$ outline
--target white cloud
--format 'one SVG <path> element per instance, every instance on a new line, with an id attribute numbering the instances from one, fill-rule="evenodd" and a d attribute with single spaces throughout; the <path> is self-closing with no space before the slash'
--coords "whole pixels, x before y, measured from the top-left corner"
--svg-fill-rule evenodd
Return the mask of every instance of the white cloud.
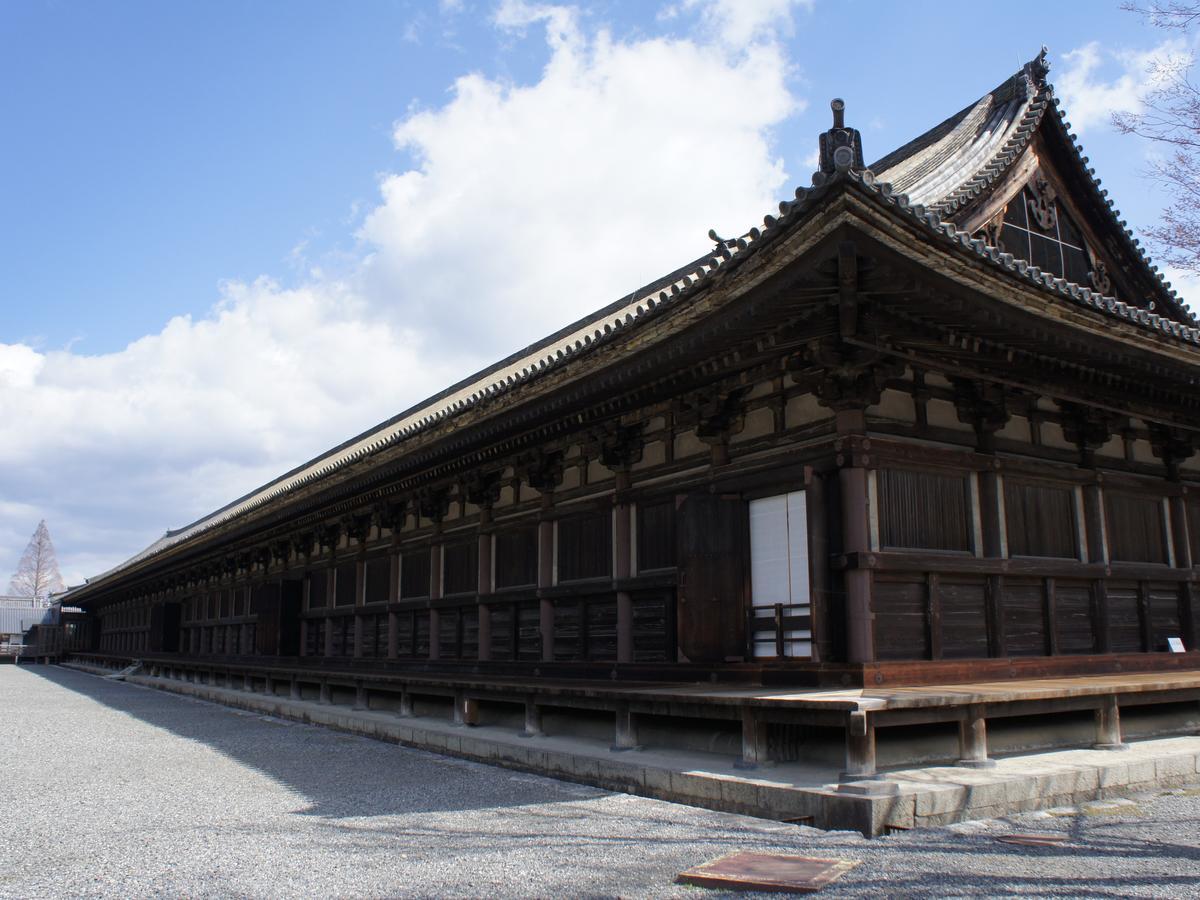
<path id="1" fill-rule="evenodd" d="M 383 203 L 367 217 L 360 235 L 375 248 L 365 279 L 369 295 L 380 300 L 404 283 L 403 321 L 452 341 L 482 342 L 498 357 L 612 300 L 704 252 L 708 227 L 733 233 L 757 223 L 783 185 L 786 175 L 768 140 L 769 129 L 797 107 L 782 78 L 781 50 L 765 45 L 755 54 L 733 59 L 712 46 L 685 40 L 650 39 L 625 44 L 602 32 L 585 39 L 572 15 L 564 9 L 506 4 L 499 20 L 516 27 L 535 20 L 545 21 L 554 50 L 539 82 L 526 87 L 468 74 L 456 81 L 450 101 L 442 108 L 413 114 L 396 125 L 395 142 L 421 160 L 418 167 L 383 180 Z"/>
<path id="2" fill-rule="evenodd" d="M 309 268 L 306 283 L 287 288 L 268 279 L 226 285 L 210 315 L 176 319 L 118 352 L 97 356 L 0 344 L 0 497 L 0 535 L 28 535 L 39 517 L 47 519 L 69 582 L 103 571 L 171 527 L 179 527 L 490 362 L 699 255 L 708 248 L 707 229 L 735 234 L 759 222 L 784 188 L 785 173 L 770 141 L 771 129 L 800 105 L 787 86 L 788 59 L 762 24 L 792 4 L 767 4 L 728 20 L 728 33 L 753 38 L 752 49 L 709 37 L 625 41 L 585 28 L 569 8 L 507 2 L 496 13 L 498 28 L 545 28 L 549 59 L 535 84 L 517 84 L 470 73 L 457 80 L 445 105 L 411 112 L 395 126 L 395 143 L 418 161 L 411 169 L 382 178 L 378 203 L 361 220 L 362 257 L 338 264 L 340 279 Z"/>
<path id="3" fill-rule="evenodd" d="M 681 0 L 680 3 L 666 7 L 660 15 L 665 19 L 673 19 L 684 13 L 699 12 L 702 25 L 708 34 L 727 46 L 734 48 L 745 48 L 758 43 L 773 43 L 779 38 L 791 37 L 794 32 L 794 11 L 799 8 L 812 9 L 814 0 L 717 0 Z"/>
<path id="4" fill-rule="evenodd" d="M 1145 96 L 1159 83 L 1156 65 L 1177 63 L 1188 54 L 1186 45 L 1182 39 L 1171 39 L 1147 51 L 1105 49 L 1099 42 L 1092 42 L 1065 54 L 1062 58 L 1067 67 L 1055 79 L 1055 88 L 1063 100 L 1067 114 L 1075 130 L 1081 133 L 1096 124 L 1107 125 L 1114 113 L 1137 113 L 1143 108 Z"/>

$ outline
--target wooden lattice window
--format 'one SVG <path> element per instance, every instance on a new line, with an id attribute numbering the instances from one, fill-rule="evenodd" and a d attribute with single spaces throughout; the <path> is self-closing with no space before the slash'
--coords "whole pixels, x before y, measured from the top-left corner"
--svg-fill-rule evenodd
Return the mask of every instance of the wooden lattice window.
<path id="1" fill-rule="evenodd" d="M 538 550 L 537 526 L 527 526 L 508 529 L 498 532 L 495 537 L 495 585 L 497 589 L 533 586 L 537 584 Z"/>
<path id="2" fill-rule="evenodd" d="M 443 594 L 448 595 L 471 593 L 478 590 L 478 545 L 476 540 L 472 539 L 467 541 L 446 545 L 443 549 Z"/>
<path id="3" fill-rule="evenodd" d="M 1004 486 L 1005 512 L 1007 524 L 1007 542 L 1010 556 L 1078 558 L 1078 535 L 1074 493 L 1068 489 L 1005 478 Z"/>
<path id="4" fill-rule="evenodd" d="M 430 591 L 430 553 L 427 547 L 402 553 L 401 561 L 400 595 L 402 599 L 429 597 Z"/>
<path id="5" fill-rule="evenodd" d="M 970 552 L 973 548 L 971 520 L 971 497 L 968 476 L 927 472 L 882 469 L 877 473 L 880 540 L 883 547 L 894 548 Z"/>
<path id="6" fill-rule="evenodd" d="M 595 513 L 559 520 L 557 524 L 558 566 L 558 581 L 569 581 L 610 577 L 612 570 L 612 519 L 609 511 Z"/>

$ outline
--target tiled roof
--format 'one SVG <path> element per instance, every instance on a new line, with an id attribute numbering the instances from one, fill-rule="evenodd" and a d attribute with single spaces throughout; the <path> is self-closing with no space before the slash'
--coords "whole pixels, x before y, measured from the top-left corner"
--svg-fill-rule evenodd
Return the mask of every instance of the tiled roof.
<path id="1" fill-rule="evenodd" d="M 880 181 L 890 183 L 895 190 L 906 194 L 911 202 L 934 208 L 942 214 L 949 214 L 986 189 L 1005 172 L 1021 153 L 1036 130 L 1050 99 L 1050 87 L 1045 81 L 1046 68 L 1043 56 L 1039 57 L 999 86 L 959 113 L 869 167 Z"/>
<path id="2" fill-rule="evenodd" d="M 839 181 L 855 185 L 881 205 L 917 223 L 935 239 L 951 245 L 1043 291 L 1078 305 L 1199 347 L 1200 330 L 1058 278 L 977 239 L 943 218 L 996 180 L 1018 156 L 1049 109 L 1064 134 L 1070 129 L 1057 114 L 1058 104 L 1046 79 L 1045 50 L 1039 57 L 978 102 L 876 163 L 896 184 L 877 176 L 873 169 L 841 168 L 831 174 L 816 173 L 810 188 L 796 188 L 794 200 L 780 202 L 780 216 L 766 215 L 762 229 L 754 228 L 735 240 L 720 239 L 710 230 L 714 251 L 366 432 L 188 526 L 170 532 L 135 556 L 70 593 L 83 590 L 129 567 L 387 447 L 396 445 L 444 420 L 485 403 L 568 362 L 696 293 L 717 272 L 730 269 L 806 217 Z M 1126 231 L 1136 253 L 1136 240 Z"/>

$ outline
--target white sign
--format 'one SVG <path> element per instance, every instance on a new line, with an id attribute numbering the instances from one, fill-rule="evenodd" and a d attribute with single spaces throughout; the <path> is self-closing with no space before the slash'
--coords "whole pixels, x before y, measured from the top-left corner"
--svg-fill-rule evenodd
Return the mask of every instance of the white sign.
<path id="1" fill-rule="evenodd" d="M 1170 651 L 1174 653 L 1182 653 L 1186 652 L 1183 642 L 1180 637 L 1169 637 L 1167 640 Z"/>

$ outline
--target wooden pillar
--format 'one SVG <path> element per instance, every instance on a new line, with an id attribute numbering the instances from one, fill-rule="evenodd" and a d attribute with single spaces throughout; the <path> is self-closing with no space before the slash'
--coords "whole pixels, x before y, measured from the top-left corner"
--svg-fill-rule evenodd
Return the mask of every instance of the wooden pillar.
<path id="1" fill-rule="evenodd" d="M 632 520 L 633 508 L 631 504 L 618 498 L 629 488 L 630 476 L 629 471 L 617 471 L 617 491 L 614 495 L 614 578 L 616 582 L 617 620 L 616 624 L 617 638 L 617 663 L 632 663 L 634 658 L 633 637 L 633 603 L 630 591 L 621 589 L 621 583 L 633 576 L 632 565 L 632 545 L 633 535 Z"/>
<path id="2" fill-rule="evenodd" d="M 478 595 L 480 599 L 478 607 L 477 659 L 481 661 L 491 660 L 491 609 L 485 600 L 494 591 L 492 559 L 492 534 L 486 527 L 490 522 L 490 509 L 486 506 L 480 508 L 480 517 L 481 531 L 478 537 L 477 559 L 478 563 Z"/>
<path id="3" fill-rule="evenodd" d="M 1109 750 L 1127 750 L 1129 746 L 1122 741 L 1120 722 L 1119 707 L 1116 695 L 1101 697 L 1101 705 L 1095 712 L 1096 732 L 1096 739 L 1095 748 Z"/>
<path id="4" fill-rule="evenodd" d="M 336 570 L 332 559 L 325 573 L 326 583 L 325 601 L 327 609 L 331 609 L 335 603 L 336 595 Z M 326 616 L 324 630 L 325 638 L 324 655 L 330 658 L 333 654 L 333 618 Z"/>
<path id="5" fill-rule="evenodd" d="M 848 715 L 846 725 L 845 771 L 840 775 L 842 781 L 876 777 L 876 752 L 874 724 L 869 720 L 867 711 L 858 710 Z"/>
<path id="6" fill-rule="evenodd" d="M 389 607 L 397 602 L 399 598 L 400 560 L 400 552 L 398 546 L 398 534 L 393 536 L 393 544 L 390 557 L 388 599 Z M 398 657 L 398 614 L 396 610 L 389 608 L 388 619 L 387 657 L 392 660 Z"/>
<path id="7" fill-rule="evenodd" d="M 1084 507 L 1085 529 L 1088 546 L 1087 558 L 1089 562 L 1109 564 L 1109 556 L 1105 520 L 1103 491 L 1099 483 L 1088 485 L 1084 488 Z M 1106 581 L 1102 578 L 1093 582 L 1093 599 L 1095 612 L 1096 650 L 1101 653 L 1111 652 L 1111 636 L 1110 632 Z"/>
<path id="8" fill-rule="evenodd" d="M 614 743 L 611 749 L 615 751 L 621 751 L 641 749 L 639 745 L 636 714 L 631 711 L 628 703 L 619 703 L 615 713 L 615 728 Z"/>
<path id="9" fill-rule="evenodd" d="M 823 475 L 809 467 L 805 468 L 806 515 L 810 585 L 810 611 L 812 623 L 812 662 L 836 658 L 831 624 L 830 591 L 829 587 L 830 577 L 826 489 Z"/>
<path id="10" fill-rule="evenodd" d="M 1181 568 L 1190 568 L 1195 564 L 1192 558 L 1190 534 L 1188 521 L 1186 504 L 1184 496 L 1170 497 L 1170 515 L 1176 567 Z"/>
<path id="11" fill-rule="evenodd" d="M 988 758 L 987 748 L 986 721 L 984 715 L 984 707 L 980 704 L 971 704 L 964 709 L 962 718 L 959 723 L 959 745 L 960 749 L 958 765 L 973 768 L 987 768 L 995 766 L 995 761 Z"/>
<path id="12" fill-rule="evenodd" d="M 478 699 L 467 696 L 464 691 L 460 690 L 455 693 L 453 715 L 453 721 L 455 725 L 475 726 L 479 724 Z"/>
<path id="13" fill-rule="evenodd" d="M 366 551 L 361 549 L 355 565 L 354 639 L 353 656 L 360 659 L 363 654 L 363 621 L 361 610 L 365 602 L 366 563 L 364 555 Z"/>
<path id="14" fill-rule="evenodd" d="M 734 764 L 738 768 L 755 768 L 769 762 L 769 756 L 767 738 L 767 723 L 761 719 L 758 709 L 745 705 L 742 709 L 742 757 Z"/>
<path id="15" fill-rule="evenodd" d="M 539 589 L 553 587 L 554 555 L 554 522 L 544 518 L 538 525 L 539 558 L 538 583 Z M 540 600 L 540 629 L 542 641 L 542 660 L 547 661 L 553 660 L 554 638 L 554 601 L 543 596 Z M 545 494 L 544 499 L 544 511 L 549 509 L 550 494 Z"/>
<path id="16" fill-rule="evenodd" d="M 442 548 L 436 537 L 430 549 L 430 596 L 431 604 L 442 598 Z M 436 606 L 431 606 L 429 617 L 429 640 L 428 657 L 431 661 L 440 659 L 440 613 Z"/>
<path id="17" fill-rule="evenodd" d="M 541 707 L 537 703 L 534 697 L 530 696 L 525 699 L 525 722 L 523 736 L 527 737 L 544 735 Z"/>
<path id="18" fill-rule="evenodd" d="M 870 550 L 870 516 L 867 468 L 856 464 L 854 448 L 845 449 L 845 465 L 840 469 L 842 545 L 845 554 L 867 554 Z M 875 642 L 871 604 L 871 573 L 868 569 L 856 567 L 845 571 L 847 643 L 847 657 L 849 662 L 870 662 L 875 660 Z M 864 413 L 858 410 L 837 411 L 838 433 L 864 427 Z"/>

